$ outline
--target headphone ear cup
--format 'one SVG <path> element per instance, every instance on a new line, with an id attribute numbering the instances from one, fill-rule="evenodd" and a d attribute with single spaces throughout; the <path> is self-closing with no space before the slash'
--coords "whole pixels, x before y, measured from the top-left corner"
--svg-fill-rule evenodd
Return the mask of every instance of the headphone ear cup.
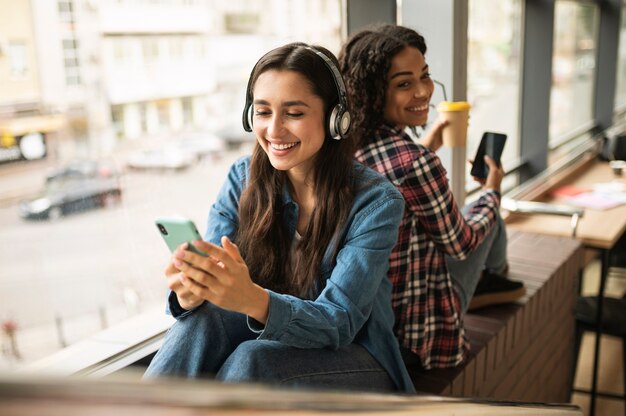
<path id="1" fill-rule="evenodd" d="M 328 115 L 327 119 L 328 135 L 334 139 L 337 140 L 341 140 L 341 136 L 339 136 L 337 128 L 337 111 L 339 106 L 337 105 L 333 107 L 333 108 Z"/>
<path id="2" fill-rule="evenodd" d="M 349 112 L 347 111 L 342 111 L 341 116 L 340 118 L 339 116 L 338 124 L 339 132 L 342 137 L 345 137 L 349 131 L 351 124 L 351 116 Z"/>
<path id="3" fill-rule="evenodd" d="M 342 105 L 338 104 L 333 107 L 333 108 L 330 114 L 328 122 L 328 128 L 329 134 L 334 140 L 339 140 L 345 137 L 349 130 L 351 122 L 351 118 L 349 112 L 345 111 Z"/>
<path id="4" fill-rule="evenodd" d="M 244 130 L 248 132 L 252 132 L 253 120 L 253 105 L 251 104 L 247 104 L 245 108 L 244 107 L 242 122 Z"/>

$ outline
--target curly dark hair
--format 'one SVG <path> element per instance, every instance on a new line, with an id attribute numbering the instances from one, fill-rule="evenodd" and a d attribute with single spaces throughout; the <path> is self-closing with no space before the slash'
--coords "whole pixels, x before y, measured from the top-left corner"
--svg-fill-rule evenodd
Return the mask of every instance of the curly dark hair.
<path id="1" fill-rule="evenodd" d="M 417 48 L 422 54 L 426 54 L 426 44 L 424 38 L 414 30 L 406 27 L 393 24 L 383 24 L 369 27 L 353 34 L 343 46 L 339 54 L 340 70 L 343 75 L 351 108 L 352 123 L 351 131 L 360 148 L 372 140 L 373 131 L 384 122 L 385 99 L 387 90 L 387 74 L 391 67 L 391 62 L 395 55 L 408 46 Z"/>

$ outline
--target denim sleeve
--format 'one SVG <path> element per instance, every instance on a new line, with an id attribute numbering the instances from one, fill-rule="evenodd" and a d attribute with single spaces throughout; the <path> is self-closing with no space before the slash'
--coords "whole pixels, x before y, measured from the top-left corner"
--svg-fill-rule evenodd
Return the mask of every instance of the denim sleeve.
<path id="1" fill-rule="evenodd" d="M 205 240 L 214 244 L 221 246 L 221 236 L 228 236 L 233 242 L 238 228 L 238 216 L 239 200 L 247 179 L 248 165 L 249 158 L 244 158 L 239 160 L 232 165 L 224 183 L 218 194 L 216 199 L 210 209 L 207 222 L 207 228 L 204 237 Z"/>
<path id="2" fill-rule="evenodd" d="M 316 300 L 303 300 L 298 298 L 269 291 L 270 298 L 268 319 L 259 339 L 276 340 L 288 345 L 300 348 L 338 348 L 352 343 L 358 333 L 369 318 L 377 296 L 389 297 L 384 302 L 391 302 L 390 293 L 380 287 L 389 267 L 389 256 L 397 240 L 398 228 L 403 214 L 404 202 L 400 194 L 394 190 L 393 196 L 369 204 L 360 215 L 355 216 L 343 246 L 338 253 L 336 265 L 333 269 L 324 289 Z M 260 329 L 252 325 L 253 329 Z"/>

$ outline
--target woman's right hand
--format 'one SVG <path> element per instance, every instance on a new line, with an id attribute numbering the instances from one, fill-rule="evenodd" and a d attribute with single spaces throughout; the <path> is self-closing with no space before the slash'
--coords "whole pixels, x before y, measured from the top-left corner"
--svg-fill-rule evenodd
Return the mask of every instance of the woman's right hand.
<path id="1" fill-rule="evenodd" d="M 202 298 L 194 294 L 181 283 L 181 276 L 182 272 L 174 265 L 174 255 L 164 271 L 167 279 L 167 285 L 169 289 L 176 293 L 179 305 L 184 309 L 189 310 L 193 309 L 198 306 L 203 302 Z M 177 249 L 184 249 L 182 246 Z"/>
<path id="2" fill-rule="evenodd" d="M 420 140 L 421 144 L 427 147 L 431 150 L 435 152 L 440 149 L 443 144 L 442 132 L 444 127 L 449 126 L 449 121 L 440 116 L 435 122 L 431 128 L 425 136 Z"/>

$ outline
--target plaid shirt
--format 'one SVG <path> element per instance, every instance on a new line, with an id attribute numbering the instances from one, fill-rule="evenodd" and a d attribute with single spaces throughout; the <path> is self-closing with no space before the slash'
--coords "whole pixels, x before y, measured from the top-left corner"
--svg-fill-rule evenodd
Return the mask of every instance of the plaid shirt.
<path id="1" fill-rule="evenodd" d="M 400 227 L 398 241 L 391 255 L 389 277 L 393 285 L 392 301 L 396 320 L 394 330 L 401 345 L 418 355 L 425 369 L 455 366 L 462 362 L 470 347 L 465 335 L 459 301 L 444 260 L 446 254 L 458 259 L 464 259 L 479 245 L 495 223 L 501 195 L 495 191 L 486 191 L 464 218 L 457 206 L 449 186 L 446 172 L 439 159 L 433 151 L 416 143 L 402 130 L 384 124 L 375 133 L 374 140 L 356 153 L 357 160 L 386 176 L 401 192 L 405 199 L 405 211 Z"/>

